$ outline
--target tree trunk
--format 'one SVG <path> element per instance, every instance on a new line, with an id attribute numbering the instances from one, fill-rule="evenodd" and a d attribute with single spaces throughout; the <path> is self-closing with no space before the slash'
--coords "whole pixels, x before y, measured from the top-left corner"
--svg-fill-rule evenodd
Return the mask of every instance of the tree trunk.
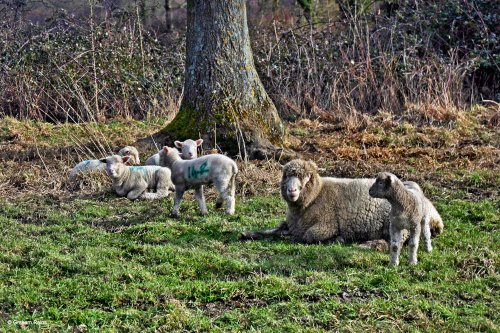
<path id="1" fill-rule="evenodd" d="M 178 113 L 172 122 L 162 131 L 171 138 L 179 140 L 201 136 L 208 145 L 217 146 L 230 153 L 258 158 L 263 150 L 282 143 L 284 132 L 283 126 L 273 103 L 264 89 L 255 69 L 248 32 L 245 0 L 187 0 L 187 28 L 185 78 L 183 99 Z"/>
<path id="2" fill-rule="evenodd" d="M 165 13 L 166 27 L 166 31 L 168 32 L 172 32 L 173 30 L 173 13 L 171 5 L 170 0 L 165 0 Z"/>

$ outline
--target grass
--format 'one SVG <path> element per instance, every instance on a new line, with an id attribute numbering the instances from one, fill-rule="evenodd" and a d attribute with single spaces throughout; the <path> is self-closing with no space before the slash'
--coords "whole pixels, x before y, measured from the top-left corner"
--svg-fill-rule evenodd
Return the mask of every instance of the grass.
<path id="1" fill-rule="evenodd" d="M 499 241 L 497 230 L 500 213 L 499 200 L 436 202 L 446 224 L 445 233 L 434 240 L 435 251 L 429 254 L 420 252 L 418 266 L 410 267 L 404 258 L 399 268 L 388 267 L 389 254 L 359 248 L 355 245 L 301 245 L 284 238 L 240 243 L 237 235 L 243 230 L 274 226 L 284 217 L 285 205 L 276 196 L 257 196 L 238 202 L 237 215 L 230 217 L 209 207 L 211 214 L 205 218 L 198 215 L 194 202 L 186 202 L 180 219 L 168 218 L 172 202 L 130 202 L 105 193 L 98 197 L 63 200 L 32 196 L 13 203 L 3 198 L 0 207 L 0 219 L 3 229 L 0 239 L 0 287 L 1 331 L 18 331 L 20 324 L 8 324 L 7 320 L 44 322 L 25 326 L 29 330 L 70 331 L 84 324 L 89 331 L 207 331 L 318 332 L 331 330 L 352 331 L 402 330 L 407 331 L 494 331 L 498 329 Z"/>
<path id="2" fill-rule="evenodd" d="M 416 267 L 408 266 L 406 248 L 399 268 L 390 268 L 388 254 L 344 244 L 302 245 L 283 238 L 244 242 L 238 240 L 239 232 L 275 226 L 285 218 L 286 206 L 278 196 L 279 166 L 273 160 L 240 164 L 240 175 L 237 181 L 237 212 L 233 217 L 214 209 L 213 191 L 208 191 L 209 217 L 200 217 L 192 194 L 184 201 L 180 219 L 169 218 L 173 198 L 152 202 L 130 201 L 116 197 L 109 189 L 109 181 L 103 177 L 85 179 L 91 184 L 75 192 L 66 187 L 64 174 L 80 158 L 102 154 L 100 146 L 112 149 L 135 142 L 163 127 L 163 119 L 144 121 L 121 120 L 77 125 L 25 121 L 3 118 L 0 124 L 0 325 L 0 332 L 35 331 L 62 332 L 143 332 L 218 331 L 222 332 L 423 331 L 499 331 L 499 238 L 498 229 L 500 212 L 498 158 L 500 138 L 496 129 L 480 119 L 490 119 L 491 113 L 470 113 L 452 127 L 403 122 L 388 117 L 367 119 L 366 127 L 351 131 L 339 129 L 333 124 L 304 120 L 288 126 L 298 136 L 295 150 L 318 163 L 322 174 L 352 177 L 371 176 L 381 170 L 391 170 L 407 179 L 418 181 L 441 213 L 445 224 L 444 234 L 433 240 L 433 253 L 419 252 L 419 263 Z M 142 160 L 155 150 L 141 151 Z"/>

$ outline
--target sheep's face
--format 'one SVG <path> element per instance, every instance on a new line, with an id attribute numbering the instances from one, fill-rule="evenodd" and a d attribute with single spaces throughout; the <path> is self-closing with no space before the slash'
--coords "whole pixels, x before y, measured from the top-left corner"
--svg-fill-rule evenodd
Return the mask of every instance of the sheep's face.
<path id="1" fill-rule="evenodd" d="M 119 151 L 118 155 L 124 156 L 128 156 L 130 158 L 128 162 L 129 164 L 134 165 L 140 165 L 139 154 L 136 148 L 131 146 L 126 146 Z"/>
<path id="2" fill-rule="evenodd" d="M 188 139 L 183 142 L 177 141 L 174 142 L 176 147 L 181 150 L 181 158 L 185 160 L 189 160 L 197 158 L 197 150 L 199 145 L 200 147 L 203 141 L 201 138 L 195 141 L 190 139 Z"/>
<path id="3" fill-rule="evenodd" d="M 106 163 L 106 173 L 112 178 L 120 178 L 123 174 L 124 172 L 126 167 L 124 163 L 128 162 L 130 158 L 129 156 L 124 156 L 114 155 L 100 160 L 101 162 Z"/>
<path id="4" fill-rule="evenodd" d="M 395 176 L 389 173 L 385 172 L 378 174 L 374 184 L 370 187 L 369 191 L 369 195 L 375 198 L 386 198 L 390 195 L 391 189 L 391 185 Z"/>
<path id="5" fill-rule="evenodd" d="M 283 197 L 286 201 L 293 202 L 297 202 L 300 198 L 301 193 L 311 179 L 312 175 L 316 172 L 317 168 L 314 162 L 299 160 L 295 160 L 286 164 L 283 168 L 283 175 L 281 183 L 281 193 Z"/>

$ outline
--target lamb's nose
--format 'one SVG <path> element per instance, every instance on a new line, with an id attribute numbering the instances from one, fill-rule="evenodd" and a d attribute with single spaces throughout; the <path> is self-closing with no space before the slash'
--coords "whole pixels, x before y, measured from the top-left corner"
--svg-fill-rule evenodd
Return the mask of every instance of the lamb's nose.
<path id="1" fill-rule="evenodd" d="M 288 189 L 288 192 L 292 193 L 297 191 L 297 189 L 295 188 L 290 188 L 292 189 Z"/>
<path id="2" fill-rule="evenodd" d="M 193 154 L 191 153 L 189 153 L 189 157 L 193 157 Z"/>

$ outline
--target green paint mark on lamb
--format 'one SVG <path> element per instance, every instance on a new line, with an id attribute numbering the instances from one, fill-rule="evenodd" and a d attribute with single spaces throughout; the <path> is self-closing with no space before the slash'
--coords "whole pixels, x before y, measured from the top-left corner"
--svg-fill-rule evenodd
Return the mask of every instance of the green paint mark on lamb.
<path id="1" fill-rule="evenodd" d="M 195 166 L 192 166 L 188 167 L 188 179 L 198 179 L 206 173 L 210 172 L 208 167 L 207 162 L 202 163 L 197 171 Z"/>

